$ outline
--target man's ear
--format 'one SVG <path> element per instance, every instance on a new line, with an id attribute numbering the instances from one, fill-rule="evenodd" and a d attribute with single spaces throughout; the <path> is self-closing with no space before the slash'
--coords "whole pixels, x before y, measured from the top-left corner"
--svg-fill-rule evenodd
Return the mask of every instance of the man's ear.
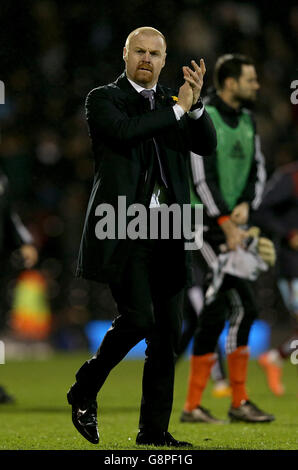
<path id="1" fill-rule="evenodd" d="M 123 60 L 126 61 L 127 55 L 127 50 L 125 46 L 123 49 Z"/>
<path id="2" fill-rule="evenodd" d="M 236 79 L 232 77 L 228 77 L 227 79 L 226 77 L 225 83 L 225 87 L 229 90 L 233 90 L 235 87 L 237 83 L 237 80 Z"/>
<path id="3" fill-rule="evenodd" d="M 162 65 L 162 69 L 165 65 L 166 59 L 167 54 L 165 52 Z"/>

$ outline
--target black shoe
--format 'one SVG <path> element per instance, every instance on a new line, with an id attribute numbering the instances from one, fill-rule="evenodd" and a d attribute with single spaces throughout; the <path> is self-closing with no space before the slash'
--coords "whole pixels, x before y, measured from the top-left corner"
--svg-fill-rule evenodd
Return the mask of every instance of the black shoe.
<path id="1" fill-rule="evenodd" d="M 5 391 L 4 387 L 0 386 L 0 404 L 5 404 L 14 403 L 15 401 L 15 400 L 12 396 L 7 394 L 6 389 Z"/>
<path id="2" fill-rule="evenodd" d="M 254 404 L 248 400 L 241 403 L 240 407 L 234 408 L 236 407 L 231 407 L 228 414 L 232 422 L 233 421 L 241 421 L 255 423 L 270 422 L 275 420 L 274 415 L 268 414 L 261 410 Z"/>
<path id="3" fill-rule="evenodd" d="M 99 444 L 99 436 L 97 422 L 97 404 L 96 400 L 90 400 L 84 399 L 78 400 L 75 396 L 71 388 L 67 394 L 68 403 L 72 405 L 72 421 L 77 430 L 89 441 L 94 444 Z"/>
<path id="4" fill-rule="evenodd" d="M 144 431 L 140 431 L 137 436 L 136 440 L 136 444 L 141 445 L 159 446 L 178 447 L 192 447 L 192 444 L 187 442 L 181 441 L 176 440 L 169 432 L 163 432 L 159 434 L 155 434 L 147 433 Z"/>
<path id="5" fill-rule="evenodd" d="M 192 410 L 191 412 L 183 411 L 181 415 L 180 420 L 181 422 L 196 423 L 207 423 L 220 424 L 224 424 L 224 421 L 216 418 L 210 413 L 210 411 L 205 408 L 201 407 L 203 406 L 198 406 L 198 407 Z"/>

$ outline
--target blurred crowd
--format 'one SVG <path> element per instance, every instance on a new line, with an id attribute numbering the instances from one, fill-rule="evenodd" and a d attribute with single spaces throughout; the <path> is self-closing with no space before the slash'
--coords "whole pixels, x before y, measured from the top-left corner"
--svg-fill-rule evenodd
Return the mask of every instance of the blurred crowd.
<path id="1" fill-rule="evenodd" d="M 84 115 L 84 103 L 87 93 L 94 87 L 111 82 L 124 70 L 122 48 L 129 32 L 141 25 L 153 26 L 165 33 L 168 43 L 167 64 L 161 76 L 165 83 L 175 87 L 182 84 L 181 66 L 203 56 L 208 67 L 204 93 L 212 83 L 212 71 L 217 57 L 222 53 L 239 52 L 251 56 L 255 61 L 261 87 L 256 108 L 256 117 L 269 176 L 277 167 L 296 159 L 298 115 L 298 106 L 291 103 L 291 82 L 298 79 L 297 59 L 298 39 L 298 6 L 290 0 L 284 3 L 260 1 L 150 0 L 122 2 L 68 0 L 27 0 L 23 2 L 2 2 L 0 9 L 1 31 L 1 79 L 5 85 L 5 104 L 0 106 L 0 124 L 1 132 L 0 165 L 10 180 L 15 207 L 35 238 L 40 254 L 38 270 L 45 276 L 59 344 L 67 345 L 68 337 L 58 333 L 68 329 L 74 335 L 88 319 L 111 319 L 115 309 L 108 290 L 102 285 L 95 285 L 73 278 L 84 216 L 93 174 L 91 147 Z"/>

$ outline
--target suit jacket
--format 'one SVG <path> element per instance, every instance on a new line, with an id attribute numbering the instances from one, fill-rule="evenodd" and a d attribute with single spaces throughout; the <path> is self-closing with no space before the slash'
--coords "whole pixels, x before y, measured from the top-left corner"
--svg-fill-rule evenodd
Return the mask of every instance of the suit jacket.
<path id="1" fill-rule="evenodd" d="M 153 153 L 151 142 L 154 136 L 158 144 L 160 153 L 167 180 L 176 203 L 181 205 L 189 203 L 189 192 L 187 166 L 190 151 L 203 155 L 210 155 L 216 147 L 216 134 L 213 124 L 206 111 L 198 120 L 191 119 L 185 114 L 178 122 L 172 109 L 175 102 L 173 98 L 176 92 L 158 84 L 155 97 L 155 109 L 150 111 L 149 102 L 134 89 L 127 79 L 124 73 L 115 82 L 91 90 L 86 99 L 86 113 L 95 161 L 95 176 L 87 210 L 79 253 L 77 276 L 102 282 L 110 282 L 120 274 L 133 247 L 133 241 L 127 239 L 99 240 L 95 233 L 95 227 L 100 218 L 94 214 L 98 204 L 108 203 L 115 208 L 116 232 L 117 234 L 117 212 L 118 196 L 126 196 L 126 207 L 138 201 L 141 189 L 144 184 L 146 171 Z"/>

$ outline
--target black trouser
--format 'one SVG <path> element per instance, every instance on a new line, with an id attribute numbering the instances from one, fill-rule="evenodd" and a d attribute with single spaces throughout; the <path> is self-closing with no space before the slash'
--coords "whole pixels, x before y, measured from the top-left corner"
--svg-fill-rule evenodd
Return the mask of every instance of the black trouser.
<path id="1" fill-rule="evenodd" d="M 204 295 L 203 291 L 205 282 L 205 278 L 207 274 L 207 265 L 203 266 L 203 267 L 198 264 L 193 264 L 193 277 L 194 283 L 193 288 L 197 289 L 201 292 L 200 296 L 199 293 L 191 294 L 191 289 L 186 289 L 185 291 L 183 307 L 183 329 L 177 359 L 177 361 L 183 356 L 190 342 L 193 337 L 198 325 L 198 319 L 203 308 L 201 305 L 202 296 Z M 223 355 L 219 346 L 217 344 L 216 350 L 217 360 L 211 371 L 212 378 L 215 382 L 226 379 L 226 374 Z M 199 299 L 195 297 L 199 295 Z M 197 304 L 199 300 L 199 306 Z"/>
<path id="2" fill-rule="evenodd" d="M 229 275 L 226 275 L 222 285 L 214 301 L 205 306 L 199 318 L 198 325 L 194 338 L 194 342 L 193 355 L 203 355 L 215 351 L 219 337 L 224 327 L 226 320 L 229 320 L 229 329 L 226 341 L 226 354 L 231 353 L 240 346 L 246 346 L 248 342 L 249 333 L 252 324 L 257 317 L 257 311 L 254 300 L 252 286 L 250 281 Z"/>
<path id="3" fill-rule="evenodd" d="M 133 254 L 129 260 L 119 283 L 110 283 L 111 290 L 118 307 L 119 316 L 115 319 L 112 326 L 106 334 L 95 356 L 84 364 L 76 375 L 77 381 L 76 388 L 80 394 L 94 399 L 109 373 L 139 341 L 145 338 L 147 345 L 143 376 L 143 382 L 139 429 L 158 431 L 167 431 L 172 406 L 175 359 L 179 343 L 182 320 L 182 310 L 183 290 L 185 279 L 185 270 L 183 244 L 181 240 L 139 240 L 135 242 Z"/>

